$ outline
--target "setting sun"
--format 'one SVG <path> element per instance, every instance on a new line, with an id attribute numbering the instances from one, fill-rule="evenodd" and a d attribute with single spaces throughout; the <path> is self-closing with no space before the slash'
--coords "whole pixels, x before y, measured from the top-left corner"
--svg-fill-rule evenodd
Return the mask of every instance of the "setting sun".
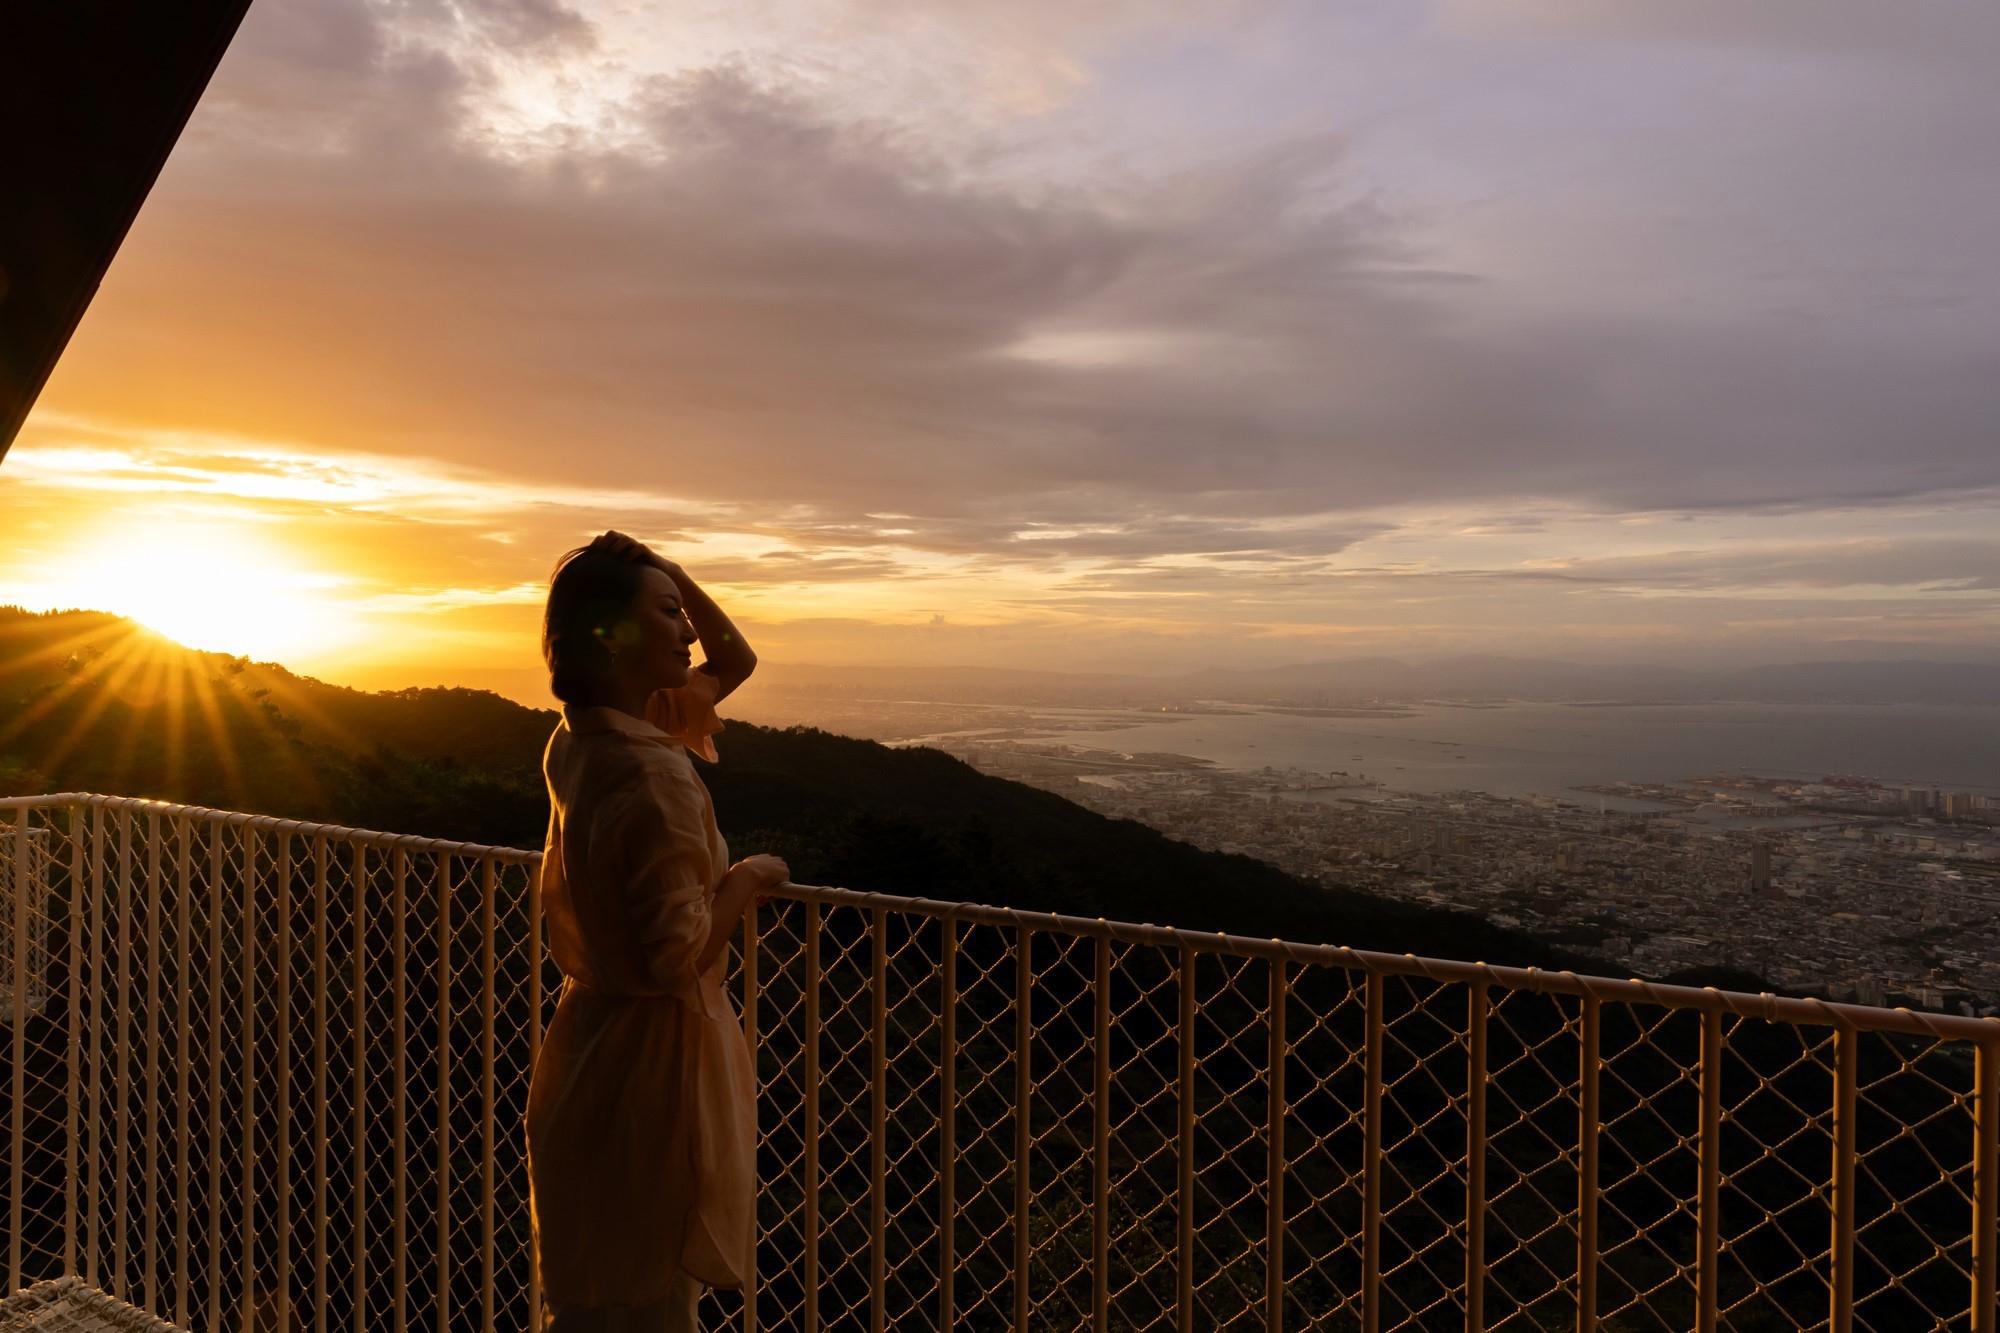
<path id="1" fill-rule="evenodd" d="M 356 626 L 325 593 L 338 580 L 303 568 L 264 533 L 238 525 L 199 522 L 189 519 L 95 534 L 60 554 L 52 553 L 26 599 L 40 609 L 78 607 L 123 614 L 188 647 L 281 661 L 327 651 L 352 638 Z"/>

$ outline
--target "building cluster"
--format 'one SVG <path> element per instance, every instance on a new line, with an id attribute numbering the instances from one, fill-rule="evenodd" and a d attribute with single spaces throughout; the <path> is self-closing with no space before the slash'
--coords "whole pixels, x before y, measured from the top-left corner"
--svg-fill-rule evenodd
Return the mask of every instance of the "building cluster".
<path id="1" fill-rule="evenodd" d="M 1898 816 L 1935 823 L 2000 825 L 2000 798 L 1982 793 L 1944 790 L 1936 784 L 1927 787 L 1886 784 L 1870 778 L 1834 775 L 1812 782 L 1726 774 L 1690 783 L 1656 784 L 1618 783 L 1605 791 L 1646 793 L 1649 798 L 1675 805 L 1693 799 L 1743 803 L 1747 806 L 1773 802 L 1812 813 L 1866 816 Z"/>
<path id="2" fill-rule="evenodd" d="M 1124 755 L 1066 745 L 968 743 L 952 750 L 984 771 L 1047 788 L 1107 815 L 1131 818 L 1199 847 L 1254 856 L 1302 877 L 1469 912 L 1656 978 L 1707 966 L 1753 971 L 1779 989 L 1833 999 L 1980 1014 L 2000 1012 L 2000 815 L 1990 798 L 1836 777 L 1805 784 L 1738 776 L 1593 788 L 1576 799 L 1499 797 L 1477 792 L 1402 794 L 1338 773 L 1222 770 L 1175 756 Z"/>

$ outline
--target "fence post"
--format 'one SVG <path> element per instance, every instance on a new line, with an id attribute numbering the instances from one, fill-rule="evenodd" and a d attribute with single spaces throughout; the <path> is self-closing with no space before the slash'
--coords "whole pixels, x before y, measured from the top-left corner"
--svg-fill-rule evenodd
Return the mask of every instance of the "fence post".
<path id="1" fill-rule="evenodd" d="M 257 835 L 246 827 L 243 833 L 243 871 L 241 933 L 241 1100 L 240 1104 L 241 1262 L 239 1301 L 241 1333 L 256 1333 L 256 1198 L 257 1164 L 256 1151 L 257 1007 L 256 991 L 257 927 L 256 884 Z"/>
<path id="2" fill-rule="evenodd" d="M 1095 1333 L 1109 1333 L 1109 1247 L 1110 1143 L 1109 1120 L 1110 1075 L 1110 1010 L 1111 952 L 1109 936 L 1099 936 L 1095 948 L 1094 1006 L 1093 1183 L 1092 1244 L 1092 1327 Z"/>
<path id="3" fill-rule="evenodd" d="M 1599 1138 L 1600 1130 L 1601 1016 L 1599 1000 L 1587 994 L 1580 1002 L 1579 1021 L 1580 1051 L 1578 1186 L 1578 1333 L 1596 1333 L 1598 1322 L 1599 1212 Z"/>
<path id="4" fill-rule="evenodd" d="M 955 1323 L 955 1218 L 956 1098 L 957 921 L 948 915 L 940 919 L 940 1031 L 939 1266 L 939 1333 L 950 1333 Z"/>
<path id="5" fill-rule="evenodd" d="M 1179 1065 L 1177 1191 L 1177 1333 L 1194 1333 L 1194 1170 L 1196 1110 L 1195 1089 L 1196 952 L 1185 947 L 1181 950 L 1178 1038 Z"/>
<path id="6" fill-rule="evenodd" d="M 105 1189 L 104 1140 L 106 1134 L 104 1100 L 110 1070 L 103 1046 L 107 1015 L 107 968 L 105 957 L 109 889 L 106 880 L 111 835 L 108 813 L 102 805 L 92 808 L 90 844 L 89 972 L 87 1157 L 84 1172 L 86 1257 L 85 1280 L 101 1288 L 107 1279 L 104 1268 L 106 1234 L 100 1199 Z"/>
<path id="7" fill-rule="evenodd" d="M 26 1048 L 25 1043 L 28 966 L 27 949 L 29 934 L 28 904 L 29 900 L 30 807 L 18 807 L 14 827 L 12 909 L 12 1025 L 8 1264 L 10 1292 L 23 1287 L 22 1250 L 26 1090 L 25 1085 Z"/>
<path id="8" fill-rule="evenodd" d="M 105 1290 L 122 1298 L 129 1295 L 129 1159 L 130 1133 L 127 1121 L 131 1099 L 130 1062 L 132 1044 L 130 1007 L 132 947 L 131 929 L 132 861 L 132 831 L 129 807 L 121 806 L 116 814 L 118 826 L 116 932 L 118 957 L 117 961 L 116 1030 L 114 1054 L 114 1215 L 112 1219 L 114 1263 Z"/>
<path id="9" fill-rule="evenodd" d="M 1384 989 L 1388 981 L 1383 973 L 1371 972 L 1366 981 L 1364 1101 L 1362 1322 L 1363 1333 L 1378 1333 L 1381 1326 L 1381 1257 L 1382 1143 L 1381 1125 L 1384 1073 Z"/>
<path id="10" fill-rule="evenodd" d="M 352 1098 L 354 1163 L 351 1178 L 353 1221 L 351 1239 L 352 1293 L 351 1321 L 353 1333 L 368 1333 L 370 1315 L 367 1300 L 368 1145 L 367 1014 L 366 964 L 367 954 L 367 845 L 356 841 L 353 845 L 352 884 L 352 1057 L 353 1091 Z M 535 952 L 530 944 L 531 963 Z"/>
<path id="11" fill-rule="evenodd" d="M 1487 1046 L 1489 998 L 1486 985 L 1474 983 L 1468 987 L 1467 1086 L 1466 1126 L 1467 1162 L 1465 1284 L 1465 1333 L 1484 1333 L 1484 1297 L 1487 1268 L 1485 1244 L 1488 1050 Z"/>
<path id="12" fill-rule="evenodd" d="M 1285 1140 L 1286 1109 L 1285 1068 L 1288 1057 L 1286 1018 L 1288 968 L 1284 959 L 1273 959 L 1270 965 L 1269 1040 L 1266 1099 L 1267 1113 L 1266 1333 L 1282 1333 L 1285 1286 L 1284 1252 L 1286 1236 L 1284 1189 L 1287 1160 Z"/>
<path id="13" fill-rule="evenodd" d="M 887 1059 L 887 943 L 888 915 L 885 909 L 876 908 L 871 921 L 872 948 L 871 969 L 872 1011 L 871 1017 L 870 1186 L 870 1333 L 886 1333 L 886 1201 Z"/>
<path id="14" fill-rule="evenodd" d="M 87 823 L 83 806 L 67 806 L 71 859 L 69 883 L 68 996 L 68 1038 L 65 1048 L 66 1083 L 64 1275 L 79 1275 L 82 1271 L 79 1177 L 82 1164 L 79 1148 L 81 1129 L 80 1111 L 81 1089 L 80 1051 L 86 1036 L 82 1018 L 84 906 L 87 879 L 86 862 Z"/>
<path id="15" fill-rule="evenodd" d="M 804 1064 L 803 1209 L 802 1228 L 804 1243 L 804 1333 L 819 1333 L 820 1166 L 819 1155 L 821 1078 L 820 1071 L 820 1039 L 821 941 L 822 907 L 817 901 L 807 904 L 802 1033 Z"/>
<path id="16" fill-rule="evenodd" d="M 1719 1303 L 1719 1268 L 1720 1118 L 1723 1051 L 1722 1014 L 1717 1008 L 1702 1012 L 1699 1081 L 1700 1094 L 1697 1279 L 1697 1333 L 1716 1333 Z"/>
<path id="17" fill-rule="evenodd" d="M 223 1187 L 221 1170 L 223 1133 L 223 1031 L 225 876 L 224 824 L 211 824 L 208 891 L 206 896 L 209 912 L 209 944 L 208 1067 L 206 1116 L 209 1125 L 208 1184 L 209 1311 L 205 1324 L 215 1328 L 223 1328 Z"/>
<path id="18" fill-rule="evenodd" d="M 435 1097 L 436 1143 L 436 1238 L 437 1256 L 436 1324 L 438 1333 L 449 1333 L 451 1326 L 452 1161 L 451 1148 L 452 1080 L 451 1038 L 452 1020 L 452 943 L 451 912 L 453 855 L 440 854 L 437 881 L 436 1039 L 437 1085 Z"/>
<path id="19" fill-rule="evenodd" d="M 1991 1039 L 1979 1042 L 1975 1054 L 1976 1104 L 1976 1140 L 1974 1162 L 1974 1203 L 1972 1223 L 1971 1333 L 1996 1333 L 2000 1328 L 2000 1311 L 1996 1311 L 1996 1269 L 2000 1269 L 1995 1245 L 2000 1243 L 2000 1151 L 2000 1042 Z"/>
<path id="20" fill-rule="evenodd" d="M 276 880 L 275 909 L 278 915 L 276 938 L 275 1020 L 276 1062 L 274 1089 L 276 1101 L 276 1145 L 273 1162 L 276 1191 L 276 1218 L 274 1292 L 280 1329 L 292 1328 L 292 1209 L 291 1188 L 292 1070 L 291 995 L 293 834 L 280 834 Z"/>
<path id="21" fill-rule="evenodd" d="M 142 1276 L 139 1305 L 150 1313 L 159 1310 L 159 1156 L 162 1111 L 158 1097 L 161 1066 L 159 1037 L 161 925 L 160 900 L 164 878 L 162 817 L 158 811 L 146 812 L 147 859 L 145 893 L 145 986 L 146 994 L 145 1051 L 142 1064 L 145 1090 L 144 1115 L 145 1156 L 141 1189 L 145 1202 Z"/>
<path id="22" fill-rule="evenodd" d="M 528 914 L 526 946 L 528 969 L 529 1042 L 529 1066 L 531 1072 L 538 1060 L 542 1036 L 543 1014 L 542 979 L 544 960 L 540 874 L 536 870 L 528 875 Z M 531 1253 L 529 1276 L 529 1329 L 540 1330 L 542 1323 L 542 1297 L 538 1262 Z M 748 1318 L 751 1303 L 751 1291 L 746 1290 L 746 1333 L 752 1333 L 753 1327 Z M 755 1048 L 753 1043 L 753 1072 Z"/>
<path id="23" fill-rule="evenodd" d="M 87 1155 L 84 1171 L 85 1281 L 101 1288 L 106 1280 L 102 1265 L 105 1238 L 99 1198 L 105 1188 L 103 1155 L 105 1082 L 109 1074 L 103 1050 L 103 1030 L 106 1023 L 106 967 L 104 957 L 107 906 L 106 863 L 110 838 L 106 808 L 100 805 L 91 811 L 89 891 L 90 975 L 88 1033 L 88 1096 Z"/>
<path id="24" fill-rule="evenodd" d="M 327 1333 L 329 1321 L 329 1255 L 328 1232 L 329 1147 L 327 1117 L 328 1087 L 327 1013 L 329 956 L 327 935 L 329 886 L 331 866 L 330 849 L 322 833 L 313 839 L 314 875 L 314 1128 L 314 1333 Z"/>
<path id="25" fill-rule="evenodd" d="M 744 911 L 744 1044 L 750 1051 L 750 1082 L 762 1096 L 762 1076 L 758 1071 L 758 1032 L 756 1011 L 758 950 L 758 913 L 755 899 L 750 899 L 750 904 Z M 750 1239 L 750 1281 L 744 1282 L 744 1312 L 742 1316 L 742 1333 L 756 1333 L 756 1222 L 753 1218 Z M 529 871 L 530 894 L 535 892 L 536 876 Z M 540 1329 L 540 1323 L 534 1323 L 531 1329 Z"/>
<path id="26" fill-rule="evenodd" d="M 496 1306 L 496 1193 L 495 1168 L 497 1117 L 496 1090 L 496 989 L 497 985 L 496 908 L 498 877 L 495 863 L 489 854 L 481 860 L 481 1104 L 482 1108 L 480 1209 L 481 1217 L 481 1333 L 494 1333 Z"/>
<path id="27" fill-rule="evenodd" d="M 1853 1287 L 1857 1129 L 1858 1047 L 1861 1033 L 1845 1022 L 1834 1029 L 1835 1060 L 1832 1115 L 1833 1143 L 1832 1147 L 1829 1333 L 1851 1333 L 1853 1322 Z"/>
<path id="28" fill-rule="evenodd" d="M 1016 1025 L 1014 1205 L 1014 1333 L 1028 1333 L 1031 1303 L 1032 1126 L 1031 1122 L 1033 1017 L 1032 1012 L 1032 931 L 1025 926 L 1016 928 Z"/>
<path id="29" fill-rule="evenodd" d="M 405 849 L 398 846 L 392 854 L 391 947 L 392 1003 L 392 1173 L 391 1250 L 393 1281 L 393 1333 L 407 1333 L 408 1301 L 407 1244 L 408 1170 L 407 1105 L 407 933 L 409 861 Z"/>
<path id="30" fill-rule="evenodd" d="M 761 1078 L 759 1072 L 759 918 L 758 906 L 753 897 L 743 916 L 742 993 L 742 1022 L 753 1080 L 761 1099 Z M 752 1280 L 746 1282 L 743 1290 L 742 1333 L 757 1333 L 756 1298 L 758 1285 L 752 1273 Z M 537 874 L 531 870 L 529 876 L 531 887 L 538 903 Z M 757 1241 L 753 1223 L 753 1270 Z M 539 1329 L 539 1323 L 533 1323 L 530 1328 Z"/>
<path id="31" fill-rule="evenodd" d="M 177 1202 L 175 1323 L 184 1328 L 190 1326 L 190 1287 L 193 1267 L 189 1226 L 192 1212 L 191 1183 L 193 1169 L 191 1136 L 192 1066 L 192 1000 L 195 992 L 192 978 L 193 956 L 191 934 L 193 885 L 192 848 L 193 821 L 184 814 L 176 816 L 176 975 L 180 992 L 176 1006 L 177 1107 L 176 1128 L 176 1198 Z"/>

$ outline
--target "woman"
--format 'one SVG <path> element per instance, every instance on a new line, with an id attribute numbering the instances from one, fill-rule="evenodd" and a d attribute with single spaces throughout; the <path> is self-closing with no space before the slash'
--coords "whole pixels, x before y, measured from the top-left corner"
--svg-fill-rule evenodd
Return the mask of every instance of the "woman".
<path id="1" fill-rule="evenodd" d="M 741 1287 L 752 1278 L 755 1132 L 754 1084 L 747 1044 L 722 983 L 726 942 L 754 896 L 789 879 L 783 860 L 758 855 L 729 866 L 709 797 L 686 751 L 714 760 L 715 704 L 749 677 L 756 658 L 723 611 L 678 567 L 622 533 L 608 532 L 559 562 L 548 597 L 542 646 L 563 715 L 544 756 L 552 813 L 540 880 L 550 950 L 566 981 L 532 1074 L 527 1119 L 534 1238 L 550 1333 L 683 1333 L 697 1328 L 695 1308 L 703 1287 Z M 699 639 L 707 661 L 691 670 L 691 645 Z"/>

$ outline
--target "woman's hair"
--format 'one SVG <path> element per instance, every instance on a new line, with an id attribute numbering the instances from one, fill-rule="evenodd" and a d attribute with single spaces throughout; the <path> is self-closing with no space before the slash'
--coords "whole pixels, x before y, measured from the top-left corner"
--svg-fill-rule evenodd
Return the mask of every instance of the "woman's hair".
<path id="1" fill-rule="evenodd" d="M 567 552 L 558 562 L 551 580 L 543 624 L 542 652 L 550 672 L 552 693 L 565 704 L 587 704 L 591 696 L 593 680 L 610 669 L 612 656 L 602 640 L 625 617 L 642 584 L 643 564 L 599 549 L 584 547 Z"/>

